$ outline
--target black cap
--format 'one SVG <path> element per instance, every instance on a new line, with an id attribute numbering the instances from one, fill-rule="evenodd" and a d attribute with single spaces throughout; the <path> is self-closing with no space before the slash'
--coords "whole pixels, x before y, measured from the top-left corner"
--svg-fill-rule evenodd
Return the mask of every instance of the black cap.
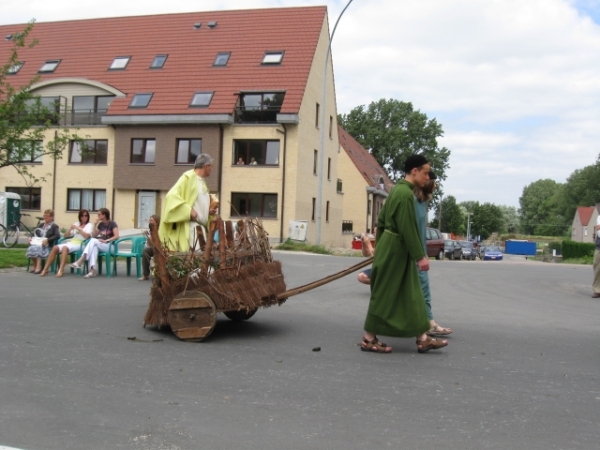
<path id="1" fill-rule="evenodd" d="M 414 155 L 409 156 L 406 161 L 404 167 L 404 171 L 406 174 L 410 173 L 413 169 L 419 167 L 428 163 L 428 160 L 422 155 L 416 154 L 412 154 Z"/>

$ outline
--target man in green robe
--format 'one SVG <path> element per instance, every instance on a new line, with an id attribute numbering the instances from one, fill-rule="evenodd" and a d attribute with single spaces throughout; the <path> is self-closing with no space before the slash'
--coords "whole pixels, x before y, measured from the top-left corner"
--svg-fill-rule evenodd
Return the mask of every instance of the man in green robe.
<path id="1" fill-rule="evenodd" d="M 209 190 L 204 179 L 211 175 L 213 158 L 207 154 L 200 154 L 197 158 L 193 169 L 184 173 L 166 195 L 161 217 L 161 222 L 158 230 L 160 239 L 170 250 L 185 252 L 189 251 L 193 241 L 190 233 L 195 230 L 195 225 L 207 226 L 211 216 L 215 214 L 216 210 L 210 208 L 210 201 Z"/>
<path id="2" fill-rule="evenodd" d="M 391 191 L 378 217 L 376 248 L 371 274 L 371 297 L 364 328 L 365 332 L 361 345 L 361 350 L 386 353 L 392 352 L 392 348 L 378 341 L 376 334 L 399 337 L 417 337 L 417 348 L 420 353 L 445 346 L 448 342 L 430 338 L 426 334 L 430 327 L 424 298 L 417 271 L 429 271 L 429 263 L 419 234 L 413 192 L 414 185 L 423 187 L 429 179 L 430 164 L 423 155 L 412 155 L 407 158 L 404 169 L 406 176 Z"/>

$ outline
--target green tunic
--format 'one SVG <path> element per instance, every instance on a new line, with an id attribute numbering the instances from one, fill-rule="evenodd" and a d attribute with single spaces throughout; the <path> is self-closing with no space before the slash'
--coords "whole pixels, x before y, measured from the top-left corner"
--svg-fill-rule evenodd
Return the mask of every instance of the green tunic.
<path id="1" fill-rule="evenodd" d="M 401 180 L 392 190 L 378 217 L 377 240 L 376 250 L 371 275 L 371 297 L 364 329 L 372 333 L 398 337 L 415 337 L 421 335 L 430 328 L 424 298 L 419 279 L 417 261 L 425 257 L 424 248 L 419 235 L 415 210 L 415 199 L 413 193 L 413 185 L 405 180 Z"/>

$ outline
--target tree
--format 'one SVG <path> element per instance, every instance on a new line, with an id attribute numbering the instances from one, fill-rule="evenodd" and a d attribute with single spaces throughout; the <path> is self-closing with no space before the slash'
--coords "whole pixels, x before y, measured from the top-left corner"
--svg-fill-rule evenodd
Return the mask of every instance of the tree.
<path id="1" fill-rule="evenodd" d="M 523 189 L 523 193 L 519 200 L 520 204 L 521 226 L 523 232 L 530 234 L 556 236 L 564 235 L 568 228 L 569 222 L 567 222 L 564 216 L 564 211 L 559 207 L 558 200 L 561 193 L 562 185 L 550 179 L 543 179 L 532 183 Z"/>
<path id="2" fill-rule="evenodd" d="M 57 113 L 53 105 L 43 105 L 40 97 L 29 92 L 31 88 L 40 78 L 35 77 L 23 86 L 16 88 L 9 83 L 9 77 L 17 71 L 22 64 L 19 58 L 19 51 L 25 48 L 31 48 L 37 44 L 37 40 L 28 41 L 29 36 L 34 26 L 34 21 L 31 21 L 22 32 L 16 33 L 11 37 L 12 45 L 10 56 L 8 60 L 0 69 L 0 169 L 12 167 L 24 178 L 26 185 L 31 186 L 44 180 L 44 177 L 38 177 L 31 173 L 30 168 L 35 166 L 30 163 L 47 155 L 54 159 L 60 159 L 70 140 L 82 141 L 76 134 L 56 126 L 57 122 Z M 46 132 L 55 127 L 55 133 L 51 139 L 47 139 Z M 45 146 L 36 144 L 45 140 Z"/>
<path id="3" fill-rule="evenodd" d="M 564 218 L 571 224 L 576 210 L 578 206 L 593 206 L 600 202 L 600 154 L 595 164 L 576 170 L 568 177 L 566 182 L 560 191 L 557 195 L 558 206 Z"/>
<path id="4" fill-rule="evenodd" d="M 485 240 L 494 232 L 500 232 L 503 224 L 503 217 L 502 212 L 498 206 L 490 203 L 485 203 L 481 205 L 477 202 L 476 202 L 472 209 L 471 224 L 471 236 L 479 236 Z"/>
<path id="5" fill-rule="evenodd" d="M 389 100 L 382 99 L 377 102 L 372 102 L 366 109 L 363 104 L 351 110 L 349 114 L 339 115 L 338 121 L 342 127 L 372 154 L 378 162 L 387 172 L 391 180 L 395 182 L 402 176 L 405 159 L 412 154 L 419 153 L 427 157 L 438 177 L 438 181 L 442 181 L 446 178 L 445 172 L 449 165 L 450 152 L 447 148 L 438 146 L 437 138 L 443 136 L 442 126 L 434 119 L 428 119 L 427 115 L 413 109 L 413 104 L 391 99 Z M 436 190 L 436 197 L 440 198 L 443 194 L 441 187 Z"/>
<path id="6" fill-rule="evenodd" d="M 513 234 L 519 232 L 520 222 L 520 218 L 516 208 L 504 205 L 499 205 L 498 207 L 502 214 L 503 219 L 503 223 L 500 231 Z"/>
<path id="7" fill-rule="evenodd" d="M 465 221 L 466 219 L 460 207 L 457 205 L 455 197 L 451 196 L 447 196 L 440 201 L 441 207 L 441 226 L 439 221 L 440 215 L 440 206 L 438 205 L 434 219 L 432 223 L 433 227 L 440 227 L 441 232 L 442 231 L 461 235 L 465 233 Z"/>

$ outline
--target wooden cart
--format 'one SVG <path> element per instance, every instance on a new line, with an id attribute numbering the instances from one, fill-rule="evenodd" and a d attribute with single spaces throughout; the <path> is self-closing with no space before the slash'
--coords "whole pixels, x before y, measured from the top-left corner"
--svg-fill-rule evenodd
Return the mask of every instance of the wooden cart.
<path id="1" fill-rule="evenodd" d="M 273 260 L 268 236 L 259 219 L 245 218 L 236 222 L 222 220 L 218 218 L 211 222 L 206 237 L 199 226 L 197 230 L 199 251 L 184 253 L 166 251 L 158 238 L 157 230 L 151 225 L 150 236 L 154 250 L 155 272 L 149 307 L 144 319 L 144 326 L 169 326 L 177 337 L 183 340 L 199 342 L 209 336 L 216 324 L 216 315 L 221 312 L 234 321 L 248 320 L 258 309 L 282 304 L 290 297 L 325 284 L 349 274 L 371 263 L 372 257 L 345 270 L 297 288 L 287 290 L 283 275 L 281 262 Z"/>

